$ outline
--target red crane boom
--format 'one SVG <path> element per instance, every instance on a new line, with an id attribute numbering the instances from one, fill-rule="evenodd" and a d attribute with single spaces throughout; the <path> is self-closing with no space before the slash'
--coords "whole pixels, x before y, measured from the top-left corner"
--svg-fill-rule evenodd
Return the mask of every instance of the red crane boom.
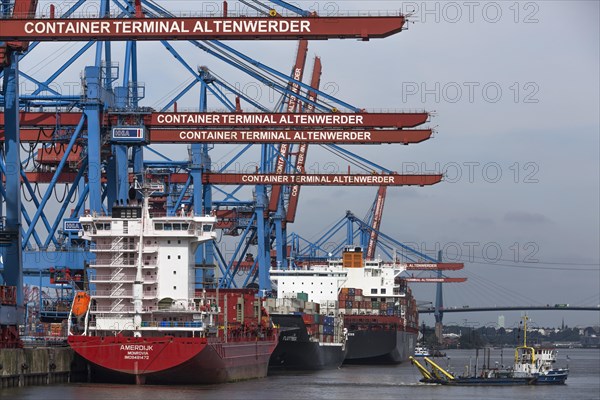
<path id="1" fill-rule="evenodd" d="M 203 184 L 230 185 L 241 185 L 245 184 L 264 185 L 290 185 L 294 184 L 320 186 L 393 186 L 416 185 L 420 186 L 431 185 L 438 183 L 442 180 L 443 175 L 439 174 L 423 175 L 413 175 L 391 174 L 382 175 L 362 174 L 304 174 L 300 175 L 294 174 L 250 174 L 228 173 L 204 173 L 203 178 Z"/>
<path id="2" fill-rule="evenodd" d="M 297 81 L 302 81 L 307 56 L 308 46 L 308 40 L 300 40 L 297 52 L 296 60 L 294 68 L 292 72 L 292 77 Z M 275 173 L 280 174 L 284 174 L 289 151 L 289 142 L 282 142 L 279 147 L 279 151 L 280 153 L 277 159 Z M 296 109 L 297 101 L 296 95 L 300 92 L 300 86 L 294 82 L 290 82 L 290 89 L 293 94 L 288 96 L 287 111 L 289 113 L 295 113 Z M 273 212 L 277 210 L 281 195 L 282 190 L 281 186 L 276 186 L 272 188 L 269 204 L 269 210 Z"/>
<path id="3" fill-rule="evenodd" d="M 309 129 L 379 128 L 398 129 L 413 128 L 426 122 L 430 115 L 426 112 L 404 113 L 400 112 L 388 113 L 317 113 L 313 114 L 301 113 L 217 113 L 213 112 L 201 113 L 155 112 L 144 117 L 144 125 L 149 128 L 161 129 L 166 128 L 194 129 L 201 128 L 253 128 L 264 127 L 294 129 L 311 128 Z M 35 129 L 40 127 L 53 128 L 57 126 L 76 126 L 80 121 L 81 113 L 71 112 L 54 113 L 50 112 L 20 112 L 20 126 L 24 129 Z M 109 114 L 104 114 L 101 119 L 105 125 L 117 123 L 117 117 Z M 0 113 L 0 133 L 3 133 L 4 115 Z"/>
<path id="4" fill-rule="evenodd" d="M 60 18 L 42 19 L 30 18 L 35 10 L 25 7 L 16 12 L 13 19 L 3 20 L 0 29 L 0 41 L 77 41 L 100 40 L 104 41 L 135 40 L 251 40 L 259 39 L 274 40 L 296 40 L 301 39 L 318 40 L 340 38 L 353 38 L 367 40 L 374 38 L 383 38 L 401 32 L 405 23 L 405 18 L 401 15 L 377 17 L 320 17 L 316 16 L 304 17 L 193 17 L 167 18 L 103 18 Z"/>
<path id="5" fill-rule="evenodd" d="M 378 190 L 375 202 L 373 213 L 373 221 L 368 244 L 367 248 L 366 259 L 370 260 L 374 259 L 377 242 L 378 238 L 378 234 L 381 224 L 387 189 L 387 186 L 380 186 Z"/>
<path id="6" fill-rule="evenodd" d="M 299 185 L 293 185 L 290 189 L 290 193 L 286 217 L 286 221 L 290 223 L 294 222 L 299 198 L 299 194 L 301 186 Z M 308 146 L 308 141 L 304 140 L 300 142 L 296 162 L 296 169 L 300 175 L 305 173 L 305 165 Z M 320 79 L 322 70 L 322 66 L 320 58 L 316 56 L 311 79 L 311 87 L 318 90 L 320 86 Z M 309 100 L 313 102 L 317 99 L 317 95 L 315 91 L 309 91 L 307 96 Z M 306 113 L 312 113 L 314 110 L 314 104 L 307 103 L 305 110 Z"/>

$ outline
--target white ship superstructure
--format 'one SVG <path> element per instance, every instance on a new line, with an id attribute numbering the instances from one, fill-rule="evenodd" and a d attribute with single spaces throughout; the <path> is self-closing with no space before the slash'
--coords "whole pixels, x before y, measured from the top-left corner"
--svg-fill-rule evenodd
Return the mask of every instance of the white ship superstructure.
<path id="1" fill-rule="evenodd" d="M 92 241 L 91 250 L 97 257 L 90 267 L 96 270 L 89 283 L 96 288 L 90 292 L 92 301 L 86 318 L 90 318 L 87 330 L 109 332 L 134 331 L 134 336 L 152 336 L 154 331 L 158 335 L 164 335 L 166 331 L 200 331 L 204 329 L 201 321 L 207 313 L 199 313 L 201 305 L 194 302 L 195 282 L 195 253 L 199 244 L 214 239 L 216 235 L 213 228 L 217 218 L 210 216 L 196 216 L 189 214 L 170 216 L 151 215 L 147 205 L 138 204 L 113 207 L 111 216 L 87 214 L 80 218 L 83 238 Z"/>
<path id="2" fill-rule="evenodd" d="M 352 246 L 345 248 L 342 259 L 332 259 L 326 264 L 284 270 L 280 269 L 270 271 L 271 279 L 277 287 L 277 298 L 295 298 L 297 293 L 307 293 L 309 301 L 325 304 L 339 300 L 340 291 L 344 288 L 362 289 L 362 297 L 376 301 L 391 301 L 403 299 L 407 297 L 406 282 L 399 277 L 406 269 L 406 264 L 396 263 L 384 263 L 381 259 L 367 260 L 362 260 L 362 248 Z M 340 304 L 341 309 L 346 308 Z"/>

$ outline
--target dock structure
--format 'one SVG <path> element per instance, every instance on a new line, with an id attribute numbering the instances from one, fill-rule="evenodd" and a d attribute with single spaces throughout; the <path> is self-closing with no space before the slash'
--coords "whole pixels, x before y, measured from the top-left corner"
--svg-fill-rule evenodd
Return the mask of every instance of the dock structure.
<path id="1" fill-rule="evenodd" d="M 54 384 L 71 382 L 75 376 L 75 380 L 85 377 L 86 365 L 81 360 L 77 360 L 74 356 L 74 352 L 69 347 L 39 347 L 37 348 L 26 348 L 0 349 L 0 388 L 19 387 L 25 386 Z"/>

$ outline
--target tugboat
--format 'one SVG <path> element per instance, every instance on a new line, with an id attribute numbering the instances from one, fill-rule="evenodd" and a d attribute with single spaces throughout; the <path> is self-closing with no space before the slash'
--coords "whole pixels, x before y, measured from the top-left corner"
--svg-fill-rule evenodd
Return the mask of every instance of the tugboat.
<path id="1" fill-rule="evenodd" d="M 183 213 L 175 216 L 160 216 L 149 209 L 150 191 L 163 189 L 159 187 L 144 188 L 144 204 L 113 206 L 111 216 L 87 213 L 80 218 L 82 229 L 81 236 L 91 242 L 90 249 L 97 257 L 90 267 L 90 284 L 95 287 L 87 293 L 77 293 L 69 317 L 68 343 L 74 351 L 90 363 L 93 381 L 145 384 L 179 384 L 216 383 L 266 377 L 269 358 L 277 343 L 277 334 L 254 290 L 205 290 L 195 293 L 195 251 L 198 245 L 214 239 L 216 235 L 213 228 L 217 218 Z"/>
<path id="2" fill-rule="evenodd" d="M 555 349 L 535 348 L 527 345 L 526 337 L 528 317 L 524 317 L 524 338 L 523 345 L 516 347 L 514 365 L 509 369 L 492 368 L 485 368 L 471 376 L 456 376 L 441 367 L 427 357 L 422 358 L 432 369 L 428 369 L 414 358 L 410 357 L 412 363 L 416 366 L 423 376 L 419 382 L 455 386 L 495 386 L 518 385 L 552 385 L 565 384 L 569 372 L 568 368 L 554 368 L 553 365 L 556 361 L 556 353 Z"/>
<path id="3" fill-rule="evenodd" d="M 415 357 L 431 357 L 432 355 L 428 347 L 419 345 L 415 347 L 414 356 Z"/>

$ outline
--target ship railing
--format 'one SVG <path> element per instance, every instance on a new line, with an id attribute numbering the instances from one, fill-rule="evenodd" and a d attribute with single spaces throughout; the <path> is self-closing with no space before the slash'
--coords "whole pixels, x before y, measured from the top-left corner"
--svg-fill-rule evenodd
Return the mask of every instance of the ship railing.
<path id="1" fill-rule="evenodd" d="M 95 251 L 93 250 L 108 251 L 136 251 L 139 249 L 139 245 L 136 243 L 130 244 L 132 243 L 124 243 L 116 245 L 110 244 L 97 244 L 89 250 Z"/>
<path id="2" fill-rule="evenodd" d="M 120 283 L 118 284 L 112 288 L 111 295 L 111 297 L 118 297 L 122 294 L 126 292 L 126 290 L 123 286 L 123 283 Z"/>
<path id="3" fill-rule="evenodd" d="M 129 308 L 123 304 L 124 299 L 123 298 L 119 298 L 114 300 L 110 307 L 111 307 L 111 312 L 124 312 L 123 310 L 127 308 Z"/>
<path id="4" fill-rule="evenodd" d="M 112 247 L 124 246 L 123 245 L 122 243 L 124 239 L 123 236 L 119 236 L 115 238 L 114 238 L 112 243 Z"/>
<path id="5" fill-rule="evenodd" d="M 204 324 L 200 321 L 142 321 L 141 327 L 168 328 L 202 328 Z"/>
<path id="6" fill-rule="evenodd" d="M 110 280 L 117 280 L 121 279 L 126 275 L 123 271 L 123 268 L 117 268 L 117 269 L 113 271 L 110 275 Z"/>
<path id="7" fill-rule="evenodd" d="M 179 302 L 175 302 L 171 304 L 166 305 L 162 304 L 154 311 L 158 312 L 172 313 L 183 312 L 194 312 L 196 313 L 201 311 L 193 301 L 190 301 L 187 305 Z"/>
<path id="8" fill-rule="evenodd" d="M 90 293 L 91 296 L 102 297 L 131 297 L 133 294 L 131 290 L 126 290 L 118 291 L 118 293 L 114 293 L 116 292 L 112 290 L 91 290 Z"/>
<path id="9" fill-rule="evenodd" d="M 91 282 L 99 281 L 118 282 L 127 282 L 136 280 L 134 275 L 129 276 L 124 273 L 118 273 L 120 274 L 105 275 L 101 275 L 99 274 L 95 276 L 90 279 Z"/>
<path id="10" fill-rule="evenodd" d="M 121 303 L 125 300 L 123 298 L 119 298 L 113 302 L 110 306 L 100 306 L 96 305 L 91 307 L 90 310 L 95 313 L 131 313 L 135 312 L 135 308 L 132 306 L 126 306 Z M 156 307 L 152 306 L 143 306 L 142 309 L 142 313 L 151 313 L 157 311 Z M 182 310 L 177 310 L 180 312 Z"/>
<path id="11" fill-rule="evenodd" d="M 92 260 L 88 262 L 88 266 L 95 268 L 99 268 L 132 267 L 136 267 L 136 264 L 129 264 L 129 261 L 126 262 L 125 259 L 121 259 L 119 264 L 115 263 L 111 260 L 106 260 L 100 259 L 102 260 Z"/>
<path id="12" fill-rule="evenodd" d="M 124 312 L 134 312 L 134 306 L 126 306 L 122 304 L 123 299 L 121 298 L 109 306 L 91 306 L 90 309 L 92 312 L 99 313 Z"/>
<path id="13" fill-rule="evenodd" d="M 98 274 L 90 278 L 90 282 L 119 282 L 117 283 L 126 282 L 131 282 L 135 281 L 135 275 L 128 275 L 123 272 L 119 272 L 121 273 L 108 275 L 104 274 Z M 144 283 L 156 283 L 158 279 L 154 276 L 144 276 Z"/>

